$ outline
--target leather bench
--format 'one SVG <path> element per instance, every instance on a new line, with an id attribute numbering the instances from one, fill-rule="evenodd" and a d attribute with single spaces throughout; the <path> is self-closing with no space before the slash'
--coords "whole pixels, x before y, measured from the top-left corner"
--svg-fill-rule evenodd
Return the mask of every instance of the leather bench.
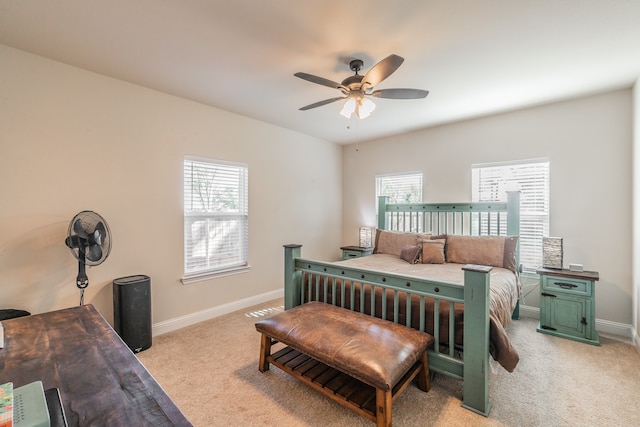
<path id="1" fill-rule="evenodd" d="M 271 363 L 335 401 L 382 426 L 392 426 L 392 403 L 416 376 L 419 388 L 426 392 L 430 387 L 427 350 L 433 346 L 434 338 L 429 334 L 388 321 L 320 302 L 310 302 L 262 320 L 254 324 L 261 337 L 259 371 L 267 372 Z M 272 345 L 281 342 L 285 347 L 272 354 Z"/>

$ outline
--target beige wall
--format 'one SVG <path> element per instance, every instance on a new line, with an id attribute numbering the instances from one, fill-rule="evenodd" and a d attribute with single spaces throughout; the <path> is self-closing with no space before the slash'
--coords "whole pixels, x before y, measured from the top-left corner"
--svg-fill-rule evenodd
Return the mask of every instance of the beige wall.
<path id="1" fill-rule="evenodd" d="M 113 251 L 104 264 L 88 269 L 89 285 L 84 302 L 93 303 L 108 320 L 112 320 L 112 279 L 129 275 L 146 274 L 152 278 L 153 319 L 155 323 L 283 289 L 283 243 L 302 243 L 305 256 L 328 259 L 336 256 L 340 243 L 341 221 L 341 147 L 248 118 L 95 74 L 0 45 L 0 307 L 22 308 L 37 313 L 79 304 L 79 292 L 75 285 L 77 263 L 63 243 L 71 217 L 83 209 L 95 210 L 107 219 L 113 235 Z M 178 283 L 182 275 L 182 162 L 185 154 L 249 164 L 250 242 L 249 250 L 250 272 L 186 285 Z"/>
<path id="2" fill-rule="evenodd" d="M 378 174 L 418 170 L 423 172 L 425 201 L 435 202 L 471 200 L 471 164 L 548 157 L 551 165 L 550 200 L 550 235 L 564 237 L 564 263 L 582 263 L 586 269 L 600 271 L 600 280 L 596 286 L 596 317 L 630 326 L 632 320 L 631 233 L 632 184 L 632 90 L 621 90 L 613 92 L 424 130 L 343 147 L 343 244 L 357 243 L 357 227 L 362 224 L 375 225 L 375 197 L 374 176 Z M 537 290 L 524 300 L 526 305 L 538 306 Z M 527 284 L 532 290 L 535 282 Z"/>

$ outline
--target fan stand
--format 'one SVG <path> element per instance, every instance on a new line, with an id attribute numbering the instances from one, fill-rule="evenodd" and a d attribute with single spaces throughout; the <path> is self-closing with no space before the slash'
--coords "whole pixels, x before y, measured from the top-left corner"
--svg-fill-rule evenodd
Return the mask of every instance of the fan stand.
<path id="1" fill-rule="evenodd" d="M 80 306 L 84 305 L 84 291 L 86 287 L 87 289 L 89 282 L 88 277 L 86 274 L 84 249 L 79 252 L 79 263 L 78 261 L 79 269 L 78 274 L 76 280 L 77 287 L 81 290 L 80 300 L 79 304 Z"/>

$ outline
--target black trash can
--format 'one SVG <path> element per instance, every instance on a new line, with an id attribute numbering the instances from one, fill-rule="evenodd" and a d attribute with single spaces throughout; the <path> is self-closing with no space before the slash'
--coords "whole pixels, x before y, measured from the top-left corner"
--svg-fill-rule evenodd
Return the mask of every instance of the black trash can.
<path id="1" fill-rule="evenodd" d="M 145 275 L 136 275 L 114 279 L 113 284 L 114 328 L 117 333 L 134 353 L 138 353 L 151 347 L 152 343 L 151 300 L 150 278 Z"/>

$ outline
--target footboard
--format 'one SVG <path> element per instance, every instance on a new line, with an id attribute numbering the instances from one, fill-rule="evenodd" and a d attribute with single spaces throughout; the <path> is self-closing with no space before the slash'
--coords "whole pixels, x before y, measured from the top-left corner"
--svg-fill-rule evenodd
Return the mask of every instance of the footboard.
<path id="1" fill-rule="evenodd" d="M 463 380 L 463 406 L 486 417 L 490 410 L 488 381 L 489 363 L 489 274 L 491 267 L 468 265 L 464 267 L 464 285 L 429 280 L 389 273 L 370 271 L 326 262 L 301 259 L 301 245 L 285 245 L 285 309 L 289 309 L 308 301 L 316 299 L 352 310 L 358 310 L 399 324 L 400 304 L 405 303 L 406 326 L 411 326 L 411 297 L 420 299 L 419 329 L 424 332 L 428 321 L 433 323 L 434 349 L 429 354 L 429 369 Z M 463 348 L 464 360 L 455 357 L 455 318 L 449 314 L 448 337 L 440 337 L 440 307 L 442 302 L 449 305 L 449 312 L 454 313 L 454 304 L 464 304 Z M 370 288 L 369 296 L 363 291 L 356 295 L 355 286 L 337 286 L 337 278 L 343 283 L 357 283 Z M 424 307 L 428 300 L 434 300 L 433 319 L 426 319 Z M 444 352 L 440 351 L 441 343 L 449 343 Z M 380 307 L 376 303 L 376 293 L 381 298 Z M 388 319 L 387 312 L 393 313 Z"/>

